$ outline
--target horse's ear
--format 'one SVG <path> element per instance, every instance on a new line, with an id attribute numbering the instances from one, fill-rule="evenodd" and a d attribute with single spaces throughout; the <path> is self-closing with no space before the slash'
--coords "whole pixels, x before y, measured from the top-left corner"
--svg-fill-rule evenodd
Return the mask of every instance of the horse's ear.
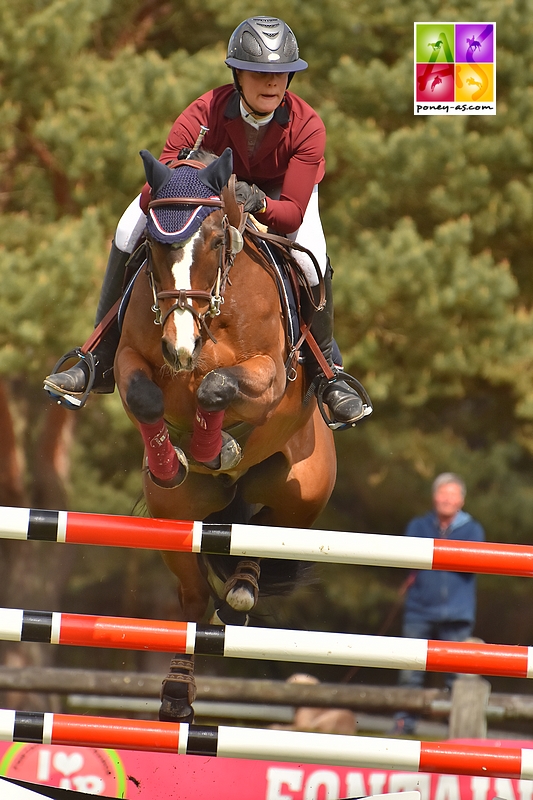
<path id="1" fill-rule="evenodd" d="M 201 182 L 214 191 L 219 196 L 228 182 L 233 170 L 233 156 L 231 148 L 227 147 L 219 158 L 214 161 L 203 169 L 199 171 L 198 176 Z"/>
<path id="2" fill-rule="evenodd" d="M 147 150 L 141 150 L 140 155 L 143 160 L 147 182 L 148 182 L 152 189 L 152 196 L 156 196 L 159 192 L 169 180 L 173 173 L 171 169 L 159 161 Z"/>

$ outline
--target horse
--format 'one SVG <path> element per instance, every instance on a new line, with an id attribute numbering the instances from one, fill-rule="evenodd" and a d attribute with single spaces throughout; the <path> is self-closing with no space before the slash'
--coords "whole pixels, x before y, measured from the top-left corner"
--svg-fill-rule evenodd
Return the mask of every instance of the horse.
<path id="1" fill-rule="evenodd" d="M 125 314 L 114 368 L 118 391 L 127 414 L 140 431 L 145 444 L 143 492 L 148 513 L 154 517 L 228 523 L 243 522 L 266 526 L 310 527 L 330 498 L 336 478 L 336 457 L 332 431 L 324 421 L 299 359 L 288 343 L 280 293 L 268 260 L 252 236 L 242 232 L 244 216 L 232 190 L 232 156 L 230 149 L 214 160 L 198 151 L 193 158 L 164 166 L 146 151 L 141 151 L 152 198 L 145 233 L 146 262 L 136 278 Z M 293 562 L 164 552 L 163 559 L 178 580 L 178 593 L 183 620 L 198 622 L 204 619 L 211 596 L 216 609 L 212 622 L 244 625 L 260 594 L 289 592 L 301 577 L 303 565 Z M 192 721 L 195 692 L 192 657 L 177 653 L 162 687 L 161 720 Z"/>
<path id="2" fill-rule="evenodd" d="M 466 40 L 469 46 L 468 49 L 473 51 L 482 49 L 481 48 L 481 43 L 475 39 L 475 36 L 470 37 L 472 38 L 467 37 Z"/>

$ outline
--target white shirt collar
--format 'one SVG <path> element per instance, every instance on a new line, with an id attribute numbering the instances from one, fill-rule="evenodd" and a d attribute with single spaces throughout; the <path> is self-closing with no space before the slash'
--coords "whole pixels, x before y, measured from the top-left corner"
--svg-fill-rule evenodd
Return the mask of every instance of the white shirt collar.
<path id="1" fill-rule="evenodd" d="M 275 112 L 273 112 L 269 115 L 260 119 L 256 119 L 251 113 L 247 111 L 240 99 L 240 108 L 241 116 L 245 122 L 249 124 L 256 129 L 258 129 L 263 126 L 269 123 L 273 118 Z"/>

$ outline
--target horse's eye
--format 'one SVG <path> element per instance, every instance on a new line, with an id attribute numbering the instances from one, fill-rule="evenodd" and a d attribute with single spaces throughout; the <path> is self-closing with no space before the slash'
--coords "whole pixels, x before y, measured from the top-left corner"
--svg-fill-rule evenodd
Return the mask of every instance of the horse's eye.
<path id="1" fill-rule="evenodd" d="M 222 235 L 218 235 L 213 238 L 211 245 L 212 249 L 218 249 L 223 245 L 224 241 L 224 236 Z"/>

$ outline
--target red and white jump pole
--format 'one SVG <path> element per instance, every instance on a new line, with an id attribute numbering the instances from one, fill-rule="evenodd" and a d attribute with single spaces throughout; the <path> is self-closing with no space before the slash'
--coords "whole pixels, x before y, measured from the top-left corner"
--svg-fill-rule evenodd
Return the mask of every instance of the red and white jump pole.
<path id="1" fill-rule="evenodd" d="M 72 512 L 0 507 L 0 539 L 33 540 L 198 553 L 208 553 L 336 563 L 362 564 L 413 569 L 442 570 L 527 577 L 533 577 L 533 546 L 485 542 L 481 543 L 439 540 L 391 535 L 233 524 L 218 524 Z"/>
<path id="2" fill-rule="evenodd" d="M 533 677 L 533 648 L 525 646 L 493 645 L 482 643 L 463 643 L 407 638 L 234 626 L 201 625 L 194 623 L 33 611 L 0 608 L 0 640 L 29 641 L 69 645 L 181 653 L 264 660 L 295 661 L 305 663 L 325 663 L 348 666 L 360 666 L 438 672 L 454 672 L 526 678 Z"/>
<path id="3" fill-rule="evenodd" d="M 314 763 L 365 768 L 504 777 L 533 780 L 533 750 L 518 748 L 489 748 L 481 746 L 460 746 L 442 742 L 426 742 L 339 735 L 217 726 L 204 726 L 47 713 L 0 710 L 0 741 L 127 749 L 180 754 L 303 763 Z"/>

